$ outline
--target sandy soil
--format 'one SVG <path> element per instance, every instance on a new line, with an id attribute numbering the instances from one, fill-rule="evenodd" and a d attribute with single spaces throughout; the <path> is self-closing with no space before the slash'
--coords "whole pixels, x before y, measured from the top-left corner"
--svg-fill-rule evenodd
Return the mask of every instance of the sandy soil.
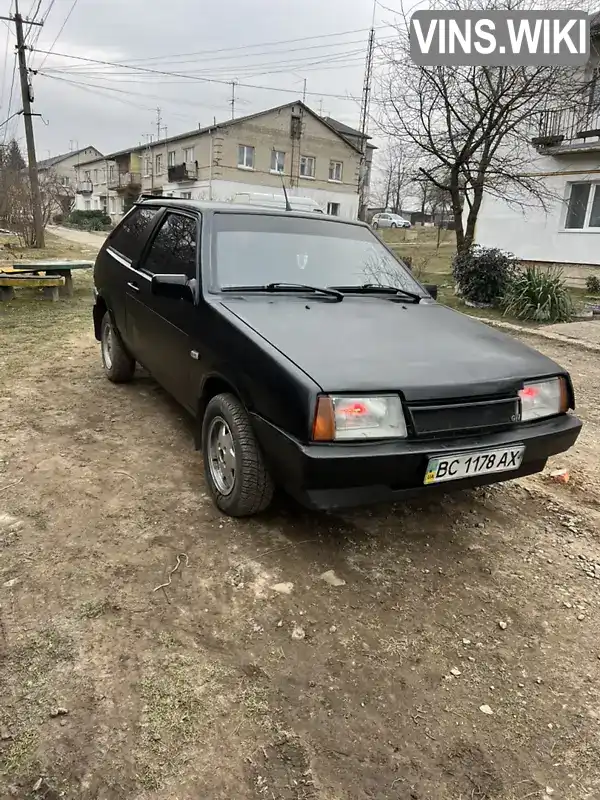
<path id="1" fill-rule="evenodd" d="M 531 342 L 572 369 L 585 428 L 577 447 L 552 465 L 569 467 L 572 481 L 562 486 L 543 476 L 432 501 L 334 514 L 312 514 L 284 501 L 266 515 L 248 522 L 221 517 L 206 495 L 200 457 L 192 448 L 192 423 L 150 378 L 142 374 L 129 386 L 117 387 L 104 380 L 91 327 L 89 278 L 77 275 L 77 297 L 54 304 L 18 299 L 0 311 L 0 797 L 88 800 L 387 800 L 520 800 L 549 797 L 574 800 L 600 797 L 600 487 L 597 472 L 600 461 L 600 364 L 595 354 L 539 339 Z"/>

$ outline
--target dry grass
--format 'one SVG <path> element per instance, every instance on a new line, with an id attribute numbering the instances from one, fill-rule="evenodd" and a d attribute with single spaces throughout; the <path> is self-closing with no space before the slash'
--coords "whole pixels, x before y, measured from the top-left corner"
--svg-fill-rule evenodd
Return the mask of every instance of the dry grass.
<path id="1" fill-rule="evenodd" d="M 22 260 L 53 259 L 85 259 L 90 260 L 95 257 L 90 248 L 63 239 L 46 231 L 46 246 L 43 250 L 19 246 L 17 238 L 9 235 L 0 235 L 0 271 L 11 271 L 12 264 Z"/>

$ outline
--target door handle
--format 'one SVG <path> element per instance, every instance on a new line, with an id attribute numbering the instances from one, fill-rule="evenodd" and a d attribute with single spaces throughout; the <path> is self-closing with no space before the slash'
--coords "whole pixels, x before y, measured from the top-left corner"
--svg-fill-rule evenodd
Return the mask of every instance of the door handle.
<path id="1" fill-rule="evenodd" d="M 127 282 L 127 286 L 131 289 L 136 292 L 139 292 L 140 290 L 139 286 L 137 283 L 133 282 Z"/>

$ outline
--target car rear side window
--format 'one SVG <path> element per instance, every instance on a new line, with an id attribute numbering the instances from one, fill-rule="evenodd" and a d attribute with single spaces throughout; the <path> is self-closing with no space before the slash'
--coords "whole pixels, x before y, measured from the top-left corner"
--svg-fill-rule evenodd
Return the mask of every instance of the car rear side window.
<path id="1" fill-rule="evenodd" d="M 142 268 L 153 274 L 184 274 L 189 278 L 196 278 L 197 244 L 197 220 L 192 217 L 175 213 L 168 213 L 157 231 L 143 264 Z"/>
<path id="2" fill-rule="evenodd" d="M 121 224 L 114 231 L 109 240 L 109 245 L 121 254 L 132 261 L 140 254 L 144 240 L 144 235 L 152 221 L 161 210 L 160 207 L 139 207 L 125 217 Z"/>

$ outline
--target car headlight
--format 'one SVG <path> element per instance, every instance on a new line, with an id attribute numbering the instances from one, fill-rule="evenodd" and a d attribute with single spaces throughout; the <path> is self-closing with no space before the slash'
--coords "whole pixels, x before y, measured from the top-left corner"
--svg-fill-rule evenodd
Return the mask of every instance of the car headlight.
<path id="1" fill-rule="evenodd" d="M 568 392 L 566 382 L 563 376 L 546 380 L 527 382 L 519 392 L 521 407 L 521 420 L 525 422 L 556 415 L 567 411 L 569 406 Z"/>
<path id="2" fill-rule="evenodd" d="M 396 395 L 354 396 L 333 395 L 319 397 L 317 404 L 313 427 L 313 441 L 328 441 L 395 438 L 404 438 L 408 435 L 400 398 Z"/>

